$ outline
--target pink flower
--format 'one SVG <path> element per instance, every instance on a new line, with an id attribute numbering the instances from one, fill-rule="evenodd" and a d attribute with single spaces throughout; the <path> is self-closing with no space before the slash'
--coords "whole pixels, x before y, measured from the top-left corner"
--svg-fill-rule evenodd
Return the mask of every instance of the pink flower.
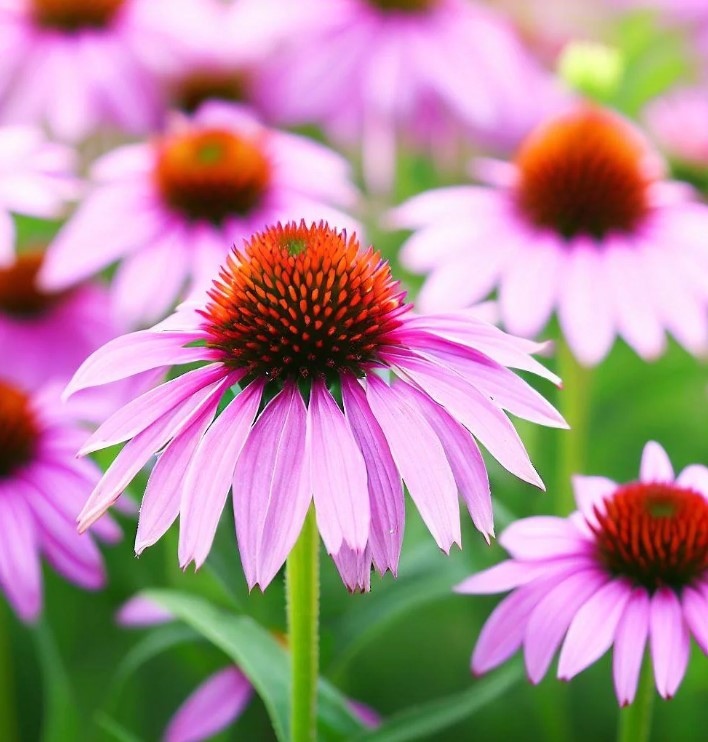
<path id="1" fill-rule="evenodd" d="M 429 274 L 420 294 L 420 306 L 427 311 L 443 311 L 468 306 L 498 289 L 501 316 L 508 331 L 533 337 L 544 328 L 555 308 L 563 333 L 575 356 L 587 366 L 601 362 L 619 334 L 644 358 L 654 358 L 663 351 L 667 330 L 693 354 L 705 351 L 708 339 L 708 245 L 703 237 L 708 229 L 708 208 L 692 200 L 692 193 L 683 185 L 662 180 L 663 165 L 641 134 L 628 122 L 609 111 L 582 104 L 550 120 L 526 138 L 513 163 L 479 161 L 475 168 L 493 187 L 469 185 L 437 190 L 415 197 L 392 213 L 391 224 L 417 230 L 402 247 L 401 262 L 412 270 Z"/>
<path id="2" fill-rule="evenodd" d="M 71 141 L 79 140 L 103 126 L 112 126 L 131 133 L 145 132 L 156 123 L 159 112 L 159 97 L 154 73 L 172 61 L 181 44 L 179 39 L 197 33 L 200 26 L 200 4 L 186 0 L 14 0 L 1 0 L 0 5 L 0 46 L 3 50 L 0 66 L 0 108 L 4 121 L 37 124 L 47 123 L 57 137 Z"/>
<path id="3" fill-rule="evenodd" d="M 15 248 L 15 228 L 12 212 L 45 219 L 57 218 L 61 216 L 67 201 L 77 195 L 78 183 L 73 176 L 75 161 L 73 152 L 64 146 L 48 142 L 41 130 L 29 127 L 15 126 L 0 127 L 0 268 L 7 266 L 13 259 Z"/>
<path id="4" fill-rule="evenodd" d="M 112 416 L 89 438 L 82 454 L 129 440 L 92 494 L 79 518 L 82 531 L 103 514 L 156 451 L 163 451 L 152 472 L 142 503 L 135 551 L 155 543 L 180 515 L 179 563 L 205 562 L 231 485 L 241 559 L 249 586 L 266 587 L 280 569 L 297 537 L 314 497 L 318 526 L 328 552 L 336 557 L 348 586 L 366 588 L 356 576 L 362 564 L 396 572 L 404 524 L 403 480 L 439 547 L 445 552 L 460 541 L 459 490 L 478 529 L 488 536 L 494 529 L 487 471 L 473 435 L 513 474 L 538 486 L 543 486 L 504 410 L 537 423 L 561 427 L 564 420 L 538 393 L 508 370 L 507 365 L 555 378 L 527 354 L 538 347 L 461 313 L 429 317 L 412 317 L 386 262 L 371 248 L 362 252 L 357 241 L 322 224 L 307 228 L 304 223 L 266 229 L 229 257 L 211 291 L 209 303 L 195 311 L 187 306 L 156 327 L 114 340 L 85 361 L 67 389 L 67 394 L 151 369 L 201 361 L 209 362 L 143 395 Z M 237 383 L 243 388 L 215 420 L 217 408 Z"/>
<path id="5" fill-rule="evenodd" d="M 557 677 L 567 681 L 601 657 L 614 644 L 613 665 L 615 688 L 621 706 L 633 702 L 645 645 L 649 643 L 657 690 L 664 699 L 674 695 L 685 673 L 689 655 L 691 633 L 704 653 L 708 653 L 708 468 L 696 464 L 686 467 L 677 478 L 662 446 L 650 441 L 643 450 L 639 481 L 621 485 L 603 477 L 575 477 L 573 482 L 578 509 L 569 518 L 533 517 L 515 522 L 502 535 L 499 541 L 513 558 L 467 579 L 456 588 L 459 593 L 480 594 L 513 591 L 495 610 L 483 628 L 472 658 L 472 671 L 481 674 L 502 663 L 522 646 L 529 678 L 534 684 L 541 681 L 562 641 Z"/>
<path id="6" fill-rule="evenodd" d="M 94 169 L 96 185 L 49 249 L 39 282 L 49 290 L 62 290 L 122 259 L 112 286 L 117 315 L 128 325 L 146 324 L 164 317 L 182 295 L 187 283 L 191 291 L 207 287 L 232 246 L 273 221 L 303 215 L 307 218 L 323 217 L 354 225 L 332 205 L 351 205 L 356 195 L 346 162 L 333 152 L 307 139 L 263 127 L 246 110 L 214 102 L 203 107 L 193 119 L 179 119 L 168 133 L 155 142 L 122 147 L 100 159 Z"/>
<path id="7" fill-rule="evenodd" d="M 417 143 L 429 143 L 438 151 L 449 148 L 451 139 L 470 127 L 504 144 L 517 141 L 559 96 L 550 79 L 529 56 L 507 23 L 489 9 L 463 0 L 307 0 L 300 3 L 300 20 L 294 19 L 288 45 L 274 59 L 270 95 L 273 114 L 288 122 L 315 122 L 336 138 L 349 144 L 362 142 L 365 173 L 373 187 L 389 188 L 394 166 L 397 135 Z M 280 0 L 283 7 L 290 5 L 289 0 Z"/>
<path id="8" fill-rule="evenodd" d="M 708 133 L 704 124 L 708 116 L 708 87 L 679 89 L 651 102 L 646 109 L 644 117 L 648 130 L 663 151 L 671 158 L 685 164 L 699 168 L 708 169 Z"/>
<path id="9" fill-rule="evenodd" d="M 236 666 L 229 666 L 211 675 L 186 699 L 172 718 L 164 734 L 164 742 L 198 742 L 209 739 L 237 721 L 252 698 L 254 689 L 247 677 Z M 118 612 L 117 619 L 121 626 L 143 628 L 162 624 L 173 620 L 171 613 L 151 600 L 138 595 L 127 601 Z M 374 728 L 381 724 L 378 713 L 366 705 L 356 701 L 348 701 L 350 707 L 367 727 Z"/>
<path id="10" fill-rule="evenodd" d="M 74 523 L 76 514 L 84 504 L 88 493 L 100 478 L 100 470 L 93 462 L 76 460 L 75 451 L 86 439 L 86 435 L 68 410 L 60 404 L 58 390 L 47 387 L 31 395 L 7 380 L 0 380 L 0 522 L 3 528 L 3 537 L 0 541 L 0 586 L 20 618 L 26 621 L 35 621 L 41 609 L 42 595 L 41 555 L 45 556 L 54 569 L 68 580 L 85 589 L 93 590 L 104 586 L 105 576 L 102 557 L 92 537 L 78 535 Z M 109 518 L 103 518 L 92 528 L 97 536 L 111 543 L 121 538 L 119 527 Z"/>

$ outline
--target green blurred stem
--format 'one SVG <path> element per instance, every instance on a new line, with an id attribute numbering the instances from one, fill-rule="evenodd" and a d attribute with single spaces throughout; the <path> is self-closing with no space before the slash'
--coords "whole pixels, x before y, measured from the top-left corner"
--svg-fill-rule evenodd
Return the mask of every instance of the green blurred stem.
<path id="1" fill-rule="evenodd" d="M 652 713 L 655 693 L 651 663 L 645 656 L 634 703 L 620 710 L 617 736 L 618 742 L 649 742 L 651 735 Z"/>
<path id="2" fill-rule="evenodd" d="M 570 426 L 570 430 L 561 431 L 560 436 L 558 460 L 558 472 L 554 496 L 554 513 L 565 518 L 575 507 L 572 494 L 571 477 L 575 474 L 583 473 L 585 469 L 592 375 L 590 369 L 579 364 L 564 339 L 560 338 L 557 344 L 558 373 L 562 380 L 563 386 L 559 396 L 559 409 Z"/>
<path id="3" fill-rule="evenodd" d="M 288 557 L 286 571 L 288 630 L 288 639 L 291 656 L 291 742 L 314 742 L 317 738 L 316 707 L 319 658 L 319 539 L 314 510 L 311 506 L 297 542 Z"/>
<path id="4" fill-rule="evenodd" d="M 10 635 L 10 621 L 8 608 L 0 607 L 0 740 L 11 742 L 19 739 L 18 725 L 16 713 L 16 697 L 14 683 L 14 665 Z"/>

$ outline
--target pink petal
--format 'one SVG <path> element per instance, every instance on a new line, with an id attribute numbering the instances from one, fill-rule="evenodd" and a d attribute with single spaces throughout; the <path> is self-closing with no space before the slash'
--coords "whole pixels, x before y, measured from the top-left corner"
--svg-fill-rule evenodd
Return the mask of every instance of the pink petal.
<path id="1" fill-rule="evenodd" d="M 613 657 L 613 672 L 616 695 L 621 706 L 625 706 L 633 702 L 636 692 L 649 629 L 649 617 L 650 609 L 648 592 L 643 588 L 635 588 L 632 592 L 618 625 L 615 638 Z"/>
<path id="2" fill-rule="evenodd" d="M 245 574 L 250 588 L 257 584 L 264 590 L 283 564 L 299 535 L 312 498 L 308 472 L 305 460 L 306 410 L 300 393 L 295 384 L 290 383 L 267 405 L 249 434 L 235 468 L 233 487 L 234 512 L 240 553 Z"/>
<path id="3" fill-rule="evenodd" d="M 369 547 L 362 551 L 356 551 L 343 544 L 339 552 L 332 556 L 343 582 L 350 592 L 368 592 L 370 588 L 372 559 Z"/>
<path id="4" fill-rule="evenodd" d="M 685 467 L 676 479 L 676 484 L 682 487 L 692 489 L 704 495 L 708 499 L 708 468 L 702 465 L 695 464 Z"/>
<path id="5" fill-rule="evenodd" d="M 309 458 L 310 476 L 316 511 L 318 527 L 328 552 L 335 555 L 344 543 L 353 550 L 362 552 L 368 541 L 370 521 L 370 512 L 366 464 L 342 412 L 327 389 L 324 381 L 317 379 L 312 383 L 307 419 L 306 454 Z"/>
<path id="6" fill-rule="evenodd" d="M 644 482 L 666 482 L 670 483 L 674 481 L 674 473 L 672 465 L 667 454 L 661 445 L 653 441 L 649 441 L 645 446 L 642 455 L 640 470 L 640 480 Z"/>
<path id="7" fill-rule="evenodd" d="M 252 697 L 253 689 L 247 678 L 236 667 L 229 667 L 212 675 L 198 687 L 180 707 L 170 722 L 164 737 L 164 742 L 200 742 L 209 738 L 223 730 L 240 716 Z"/>
<path id="8" fill-rule="evenodd" d="M 679 600 L 671 588 L 663 587 L 652 595 L 650 611 L 650 647 L 657 690 L 664 699 L 673 697 L 684 676 L 688 662 L 690 647 L 690 638 Z"/>
<path id="9" fill-rule="evenodd" d="M 530 615 L 526 628 L 524 644 L 524 653 L 528 676 L 532 683 L 539 683 L 546 673 L 553 657 L 577 612 L 598 589 L 609 579 L 597 570 L 587 570 L 557 578 L 557 584 L 543 597 Z"/>
<path id="10" fill-rule="evenodd" d="M 569 680 L 598 659 L 608 650 L 614 639 L 616 629 L 632 590 L 624 581 L 612 580 L 599 589 L 578 611 L 569 628 L 560 656 L 558 670 L 558 677 L 563 680 Z"/>
<path id="11" fill-rule="evenodd" d="M 400 555 L 405 519 L 405 506 L 401 477 L 393 460 L 387 440 L 369 406 L 364 392 L 358 381 L 349 375 L 342 375 L 342 395 L 346 417 L 366 464 L 368 479 L 368 488 L 371 512 L 371 522 L 369 538 L 373 560 L 378 570 L 382 573 L 389 569 L 396 575 Z"/>
<path id="12" fill-rule="evenodd" d="M 255 381 L 240 393 L 235 398 L 222 412 L 206 433 L 193 456 L 188 470 L 180 508 L 179 560 L 183 568 L 194 559 L 197 569 L 203 564 L 210 550 L 234 475 L 237 460 L 248 435 L 261 402 L 264 385 L 263 381 Z"/>
<path id="13" fill-rule="evenodd" d="M 592 523 L 596 522 L 595 508 L 604 513 L 604 501 L 620 488 L 618 484 L 608 478 L 597 476 L 589 476 L 573 475 L 572 480 L 575 500 L 580 511 L 587 520 Z"/>
<path id="14" fill-rule="evenodd" d="M 138 595 L 125 602 L 116 613 L 116 620 L 119 625 L 126 627 L 142 628 L 167 623 L 174 619 L 173 615 L 159 604 L 153 601 Z"/>
<path id="15" fill-rule="evenodd" d="M 550 516 L 535 516 L 515 521 L 501 534 L 499 542 L 509 553 L 514 559 L 529 560 L 550 559 L 563 556 L 582 554 L 589 551 L 590 545 L 588 541 L 584 539 L 576 527 L 565 518 Z"/>
<path id="16" fill-rule="evenodd" d="M 370 407 L 388 442 L 394 460 L 423 519 L 440 548 L 447 553 L 453 543 L 461 543 L 457 487 L 443 448 L 434 431 L 419 410 L 411 406 L 392 388 L 373 374 L 367 380 L 367 397 Z"/>
<path id="17" fill-rule="evenodd" d="M 694 637 L 696 641 L 706 655 L 708 652 L 708 597 L 705 593 L 690 587 L 684 587 L 682 595 L 682 600 L 683 614 L 687 625 Z"/>
<path id="18" fill-rule="evenodd" d="M 5 267 L 10 266 L 14 262 L 15 248 L 15 228 L 14 221 L 10 213 L 0 208 L 0 267 Z"/>

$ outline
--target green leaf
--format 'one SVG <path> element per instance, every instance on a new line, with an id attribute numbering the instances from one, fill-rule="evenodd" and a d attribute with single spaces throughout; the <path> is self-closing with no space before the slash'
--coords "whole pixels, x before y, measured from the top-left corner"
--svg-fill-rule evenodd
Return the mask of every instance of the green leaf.
<path id="1" fill-rule="evenodd" d="M 352 742 L 406 742 L 410 740 L 423 739 L 466 719 L 490 703 L 494 702 L 523 677 L 523 670 L 518 663 L 502 669 L 490 677 L 474 683 L 470 688 L 458 694 L 418 706 L 390 717 L 377 729 L 364 732 L 352 738 Z"/>
<path id="2" fill-rule="evenodd" d="M 108 739 L 118 742 L 143 742 L 143 740 L 128 730 L 111 717 L 105 714 L 99 714 L 96 720 L 99 727 L 108 735 Z"/>
<path id="3" fill-rule="evenodd" d="M 281 742 L 289 742 L 289 706 L 290 662 L 288 653 L 269 632 L 247 616 L 235 615 L 216 607 L 200 597 L 174 591 L 150 590 L 143 594 L 149 599 L 159 603 L 228 655 L 248 677 L 265 705 L 271 719 L 276 735 Z M 349 707 L 346 698 L 327 682 L 320 679 L 318 707 L 318 729 L 323 740 L 343 740 L 361 731 L 362 724 Z"/>
<path id="4" fill-rule="evenodd" d="M 48 625 L 43 620 L 38 623 L 33 632 L 42 673 L 44 697 L 41 742 L 66 742 L 66 740 L 78 740 L 82 738 L 81 731 L 83 727 L 68 675 L 65 669 Z"/>

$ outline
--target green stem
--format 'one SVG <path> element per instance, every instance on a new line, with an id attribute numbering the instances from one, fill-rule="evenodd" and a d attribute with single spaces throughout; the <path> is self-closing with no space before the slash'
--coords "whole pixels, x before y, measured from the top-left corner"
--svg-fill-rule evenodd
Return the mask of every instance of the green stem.
<path id="1" fill-rule="evenodd" d="M 651 734 L 652 712 L 655 693 L 651 662 L 645 656 L 636 696 L 633 704 L 620 710 L 619 715 L 618 733 L 617 738 L 619 742 L 649 742 Z"/>
<path id="2" fill-rule="evenodd" d="M 575 507 L 572 494 L 571 479 L 574 474 L 584 473 L 586 462 L 586 456 L 592 374 L 590 369 L 580 365 L 563 339 L 559 339 L 557 345 L 558 373 L 562 380 L 563 387 L 559 395 L 559 409 L 570 426 L 570 430 L 562 430 L 559 444 L 558 471 L 554 497 L 555 506 L 554 511 L 556 515 L 567 516 Z"/>
<path id="3" fill-rule="evenodd" d="M 316 716 L 317 689 L 319 661 L 319 539 L 314 509 L 311 505 L 299 538 L 287 560 L 286 576 L 287 592 L 288 636 L 291 659 L 291 742 L 315 742 L 317 737 Z"/>
<path id="4" fill-rule="evenodd" d="M 10 628 L 9 610 L 5 607 L 0 607 L 0 740 L 11 742 L 19 739 L 18 724 L 16 713 L 14 673 L 14 666 L 11 639 L 9 634 Z"/>

